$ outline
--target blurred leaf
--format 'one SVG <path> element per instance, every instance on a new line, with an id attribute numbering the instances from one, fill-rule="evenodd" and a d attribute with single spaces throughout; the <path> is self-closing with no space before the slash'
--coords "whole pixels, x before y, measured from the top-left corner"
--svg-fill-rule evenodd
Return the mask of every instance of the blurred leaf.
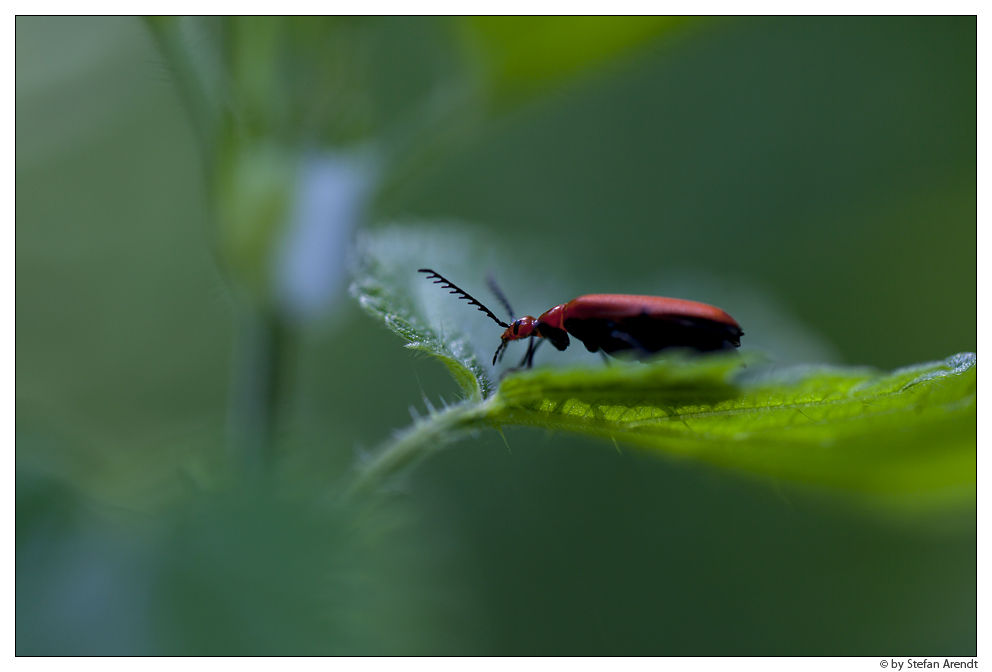
<path id="1" fill-rule="evenodd" d="M 664 34 L 679 30 L 688 20 L 684 17 L 605 17 L 597 16 L 547 17 L 499 17 L 490 16 L 464 18 L 471 49 L 477 53 L 484 76 L 490 83 L 498 105 L 515 102 L 546 89 L 565 78 L 590 69 Z"/>
<path id="2" fill-rule="evenodd" d="M 800 366 L 769 374 L 748 354 L 695 356 L 675 352 L 648 364 L 618 363 L 608 367 L 566 367 L 515 372 L 495 387 L 486 367 L 482 366 L 462 325 L 473 323 L 463 305 L 410 271 L 431 251 L 455 265 L 477 263 L 486 244 L 463 231 L 438 236 L 395 228 L 363 240 L 353 292 L 366 310 L 408 341 L 408 346 L 441 359 L 462 387 L 467 402 L 435 413 L 398 437 L 370 469 L 391 471 L 468 430 L 489 426 L 524 425 L 565 430 L 627 441 L 673 456 L 691 457 L 733 469 L 871 496 L 929 503 L 970 501 L 975 493 L 976 399 L 976 355 L 967 352 L 939 362 L 905 368 L 888 374 L 861 367 Z M 442 297 L 464 312 L 447 322 L 430 318 L 428 296 Z M 438 250 L 438 240 L 460 252 Z"/>
<path id="3" fill-rule="evenodd" d="M 432 577 L 429 565 L 413 557 L 417 542 L 403 527 L 416 527 L 412 519 L 384 505 L 344 510 L 262 493 L 235 493 L 197 498 L 180 511 L 159 548 L 155 600 L 174 640 L 166 643 L 169 651 L 203 654 L 312 655 L 380 654 L 431 650 L 430 630 L 444 611 L 435 601 L 445 590 Z"/>

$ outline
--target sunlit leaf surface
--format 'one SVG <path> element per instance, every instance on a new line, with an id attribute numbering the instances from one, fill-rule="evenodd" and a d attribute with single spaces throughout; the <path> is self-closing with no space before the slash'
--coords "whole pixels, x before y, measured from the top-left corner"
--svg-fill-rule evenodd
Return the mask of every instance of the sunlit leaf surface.
<path id="1" fill-rule="evenodd" d="M 605 369 L 601 371 L 533 371 L 506 378 L 495 397 L 504 404 L 499 417 L 505 422 L 558 428 L 624 440 L 672 455 L 693 457 L 731 468 L 870 494 L 956 499 L 973 495 L 976 476 L 976 356 L 971 352 L 889 373 L 853 367 L 796 368 L 771 377 L 734 376 L 736 387 L 719 380 L 720 365 L 712 362 L 660 362 L 648 366 Z"/>

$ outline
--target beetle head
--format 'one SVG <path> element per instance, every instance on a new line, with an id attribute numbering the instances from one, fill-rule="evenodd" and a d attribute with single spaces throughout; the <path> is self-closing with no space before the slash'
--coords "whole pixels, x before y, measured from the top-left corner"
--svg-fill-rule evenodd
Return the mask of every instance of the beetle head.
<path id="1" fill-rule="evenodd" d="M 524 316 L 513 321 L 503 333 L 501 337 L 501 342 L 494 356 L 493 362 L 494 366 L 509 341 L 518 340 L 534 336 L 541 336 L 540 332 L 537 327 L 537 320 L 531 316 Z"/>
<path id="2" fill-rule="evenodd" d="M 533 335 L 541 335 L 536 333 L 537 321 L 534 317 L 528 316 L 524 316 L 513 321 L 510 325 L 504 332 L 501 337 L 503 341 L 509 341 L 527 338 Z"/>

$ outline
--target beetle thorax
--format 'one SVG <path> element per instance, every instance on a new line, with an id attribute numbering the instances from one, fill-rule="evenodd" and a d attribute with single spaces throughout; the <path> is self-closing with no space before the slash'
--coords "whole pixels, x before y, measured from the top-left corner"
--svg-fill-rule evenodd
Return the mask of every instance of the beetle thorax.
<path id="1" fill-rule="evenodd" d="M 538 323 L 546 325 L 554 329 L 563 330 L 564 328 L 563 322 L 565 317 L 566 305 L 562 304 L 554 307 L 542 314 L 538 319 Z"/>

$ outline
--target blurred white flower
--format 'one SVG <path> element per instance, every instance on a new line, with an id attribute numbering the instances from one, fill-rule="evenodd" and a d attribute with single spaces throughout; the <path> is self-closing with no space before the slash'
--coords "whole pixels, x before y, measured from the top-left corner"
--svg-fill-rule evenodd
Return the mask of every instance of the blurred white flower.
<path id="1" fill-rule="evenodd" d="M 347 271 L 346 257 L 351 233 L 365 217 L 378 174 L 374 160 L 369 153 L 341 154 L 325 154 L 307 156 L 300 171 L 289 219 L 275 265 L 275 288 L 279 305 L 290 318 L 301 320 L 313 319 L 328 311 L 343 293 Z"/>

